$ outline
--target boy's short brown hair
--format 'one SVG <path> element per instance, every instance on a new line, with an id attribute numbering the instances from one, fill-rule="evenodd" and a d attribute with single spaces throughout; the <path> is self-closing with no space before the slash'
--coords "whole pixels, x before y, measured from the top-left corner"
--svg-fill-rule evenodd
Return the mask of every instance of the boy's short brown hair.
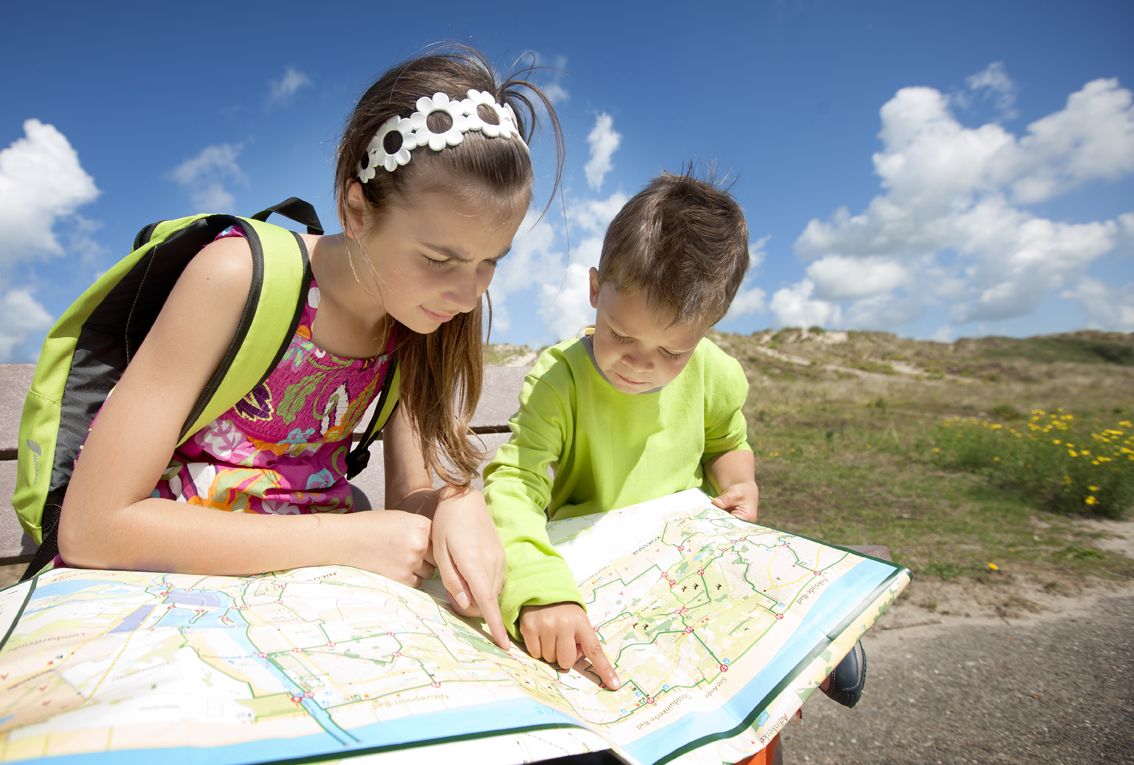
<path id="1" fill-rule="evenodd" d="M 679 175 L 663 172 L 619 210 L 605 234 L 598 272 L 598 284 L 610 281 L 618 291 L 643 289 L 650 305 L 674 318 L 671 323 L 710 326 L 724 317 L 749 267 L 748 232 L 743 211 L 727 190 L 720 188 L 713 179 L 703 181 L 695 178 L 691 169 Z"/>

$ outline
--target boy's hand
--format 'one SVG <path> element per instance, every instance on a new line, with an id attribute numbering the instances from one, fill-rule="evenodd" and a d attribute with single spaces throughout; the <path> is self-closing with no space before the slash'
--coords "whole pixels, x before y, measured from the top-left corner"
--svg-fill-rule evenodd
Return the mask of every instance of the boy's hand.
<path id="1" fill-rule="evenodd" d="M 756 483 L 750 481 L 735 484 L 729 487 L 720 495 L 712 500 L 712 505 L 726 510 L 735 516 L 743 520 L 755 523 L 757 519 L 759 498 L 759 491 Z"/>
<path id="2" fill-rule="evenodd" d="M 620 689 L 621 682 L 605 653 L 583 608 L 575 603 L 567 603 L 522 607 L 519 622 L 519 629 L 529 654 L 565 669 L 572 668 L 583 655 L 590 660 L 593 668 L 610 690 Z"/>

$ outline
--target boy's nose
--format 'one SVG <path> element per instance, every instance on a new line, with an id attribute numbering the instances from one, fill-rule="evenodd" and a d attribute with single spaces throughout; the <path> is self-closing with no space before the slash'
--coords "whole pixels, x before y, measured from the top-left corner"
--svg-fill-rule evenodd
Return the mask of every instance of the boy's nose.
<path id="1" fill-rule="evenodd" d="M 644 358 L 627 352 L 622 359 L 628 368 L 636 372 L 642 372 L 649 371 L 652 366 L 649 361 Z"/>

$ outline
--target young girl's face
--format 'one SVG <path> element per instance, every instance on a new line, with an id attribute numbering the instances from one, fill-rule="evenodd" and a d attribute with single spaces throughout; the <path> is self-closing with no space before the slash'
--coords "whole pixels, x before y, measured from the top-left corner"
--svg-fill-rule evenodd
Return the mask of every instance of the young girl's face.
<path id="1" fill-rule="evenodd" d="M 494 275 L 497 262 L 508 252 L 524 213 L 523 205 L 502 206 L 488 202 L 471 201 L 438 190 L 415 194 L 411 204 L 393 206 L 361 240 L 362 248 L 371 261 L 371 275 L 387 313 L 414 332 L 430 334 L 458 314 L 472 311 Z"/>

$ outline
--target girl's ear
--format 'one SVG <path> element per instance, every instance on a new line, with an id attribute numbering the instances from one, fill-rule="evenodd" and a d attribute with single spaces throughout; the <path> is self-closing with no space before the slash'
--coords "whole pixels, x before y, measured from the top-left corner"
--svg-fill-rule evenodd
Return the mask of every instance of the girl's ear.
<path id="1" fill-rule="evenodd" d="M 348 182 L 343 212 L 344 218 L 342 222 L 345 232 L 349 237 L 356 238 L 366 232 L 369 215 L 366 202 L 361 183 L 355 179 Z"/>

